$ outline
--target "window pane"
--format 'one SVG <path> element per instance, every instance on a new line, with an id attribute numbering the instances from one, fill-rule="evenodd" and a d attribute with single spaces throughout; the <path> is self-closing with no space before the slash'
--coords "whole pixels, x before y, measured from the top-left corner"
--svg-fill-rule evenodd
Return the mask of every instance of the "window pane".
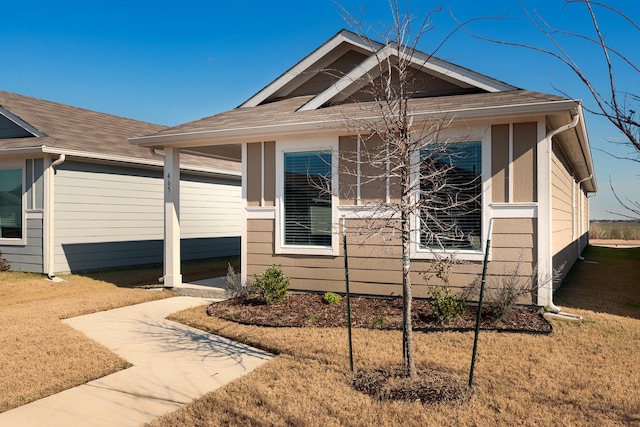
<path id="1" fill-rule="evenodd" d="M 481 204 L 482 189 L 481 166 L 481 143 L 476 141 L 454 144 L 446 148 L 446 152 L 433 154 L 424 149 L 422 153 L 422 171 L 421 190 L 424 204 L 421 208 L 421 225 L 420 242 L 423 247 L 463 249 L 481 249 L 481 227 L 482 219 Z M 446 170 L 436 184 L 425 177 L 434 170 Z"/>
<path id="2" fill-rule="evenodd" d="M 284 154 L 284 219 L 285 223 L 284 234 L 284 244 L 289 245 L 320 246 L 331 246 L 332 207 L 331 202 L 331 153 L 327 151 L 319 152 L 297 152 Z"/>
<path id="3" fill-rule="evenodd" d="M 13 169 L 11 170 L 0 170 L 0 238 L 22 238 L 22 169 Z"/>

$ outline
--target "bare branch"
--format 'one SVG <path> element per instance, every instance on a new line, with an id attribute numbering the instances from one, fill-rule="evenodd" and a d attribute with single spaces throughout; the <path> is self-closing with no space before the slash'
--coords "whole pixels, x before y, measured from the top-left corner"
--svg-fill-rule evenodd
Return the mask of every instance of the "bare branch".
<path id="1" fill-rule="evenodd" d="M 634 201 L 627 198 L 624 201 L 619 197 L 614 188 L 610 176 L 609 181 L 610 187 L 616 199 L 622 207 L 623 207 L 630 212 L 635 216 L 609 211 L 608 212 L 622 217 L 634 220 L 640 220 L 640 202 Z"/>

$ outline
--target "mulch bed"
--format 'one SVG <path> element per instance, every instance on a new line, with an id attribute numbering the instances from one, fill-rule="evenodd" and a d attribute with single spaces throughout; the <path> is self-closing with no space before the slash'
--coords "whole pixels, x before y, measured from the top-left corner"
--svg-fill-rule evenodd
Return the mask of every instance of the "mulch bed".
<path id="1" fill-rule="evenodd" d="M 399 368 L 390 370 L 380 369 L 373 369 L 361 371 L 355 374 L 352 385 L 354 389 L 382 401 L 399 400 L 421 403 L 425 405 L 437 403 L 447 403 L 451 404 L 462 403 L 469 400 L 472 395 L 472 390 L 460 379 L 455 376 L 446 373 L 433 370 L 418 370 L 415 377 L 411 378 L 404 375 Z"/>
<path id="2" fill-rule="evenodd" d="M 339 304 L 330 305 L 323 302 L 322 295 L 289 293 L 284 304 L 268 305 L 258 298 L 233 298 L 211 304 L 207 309 L 208 315 L 243 324 L 271 327 L 343 327 L 347 326 L 346 303 L 345 297 Z M 395 298 L 352 297 L 350 302 L 352 326 L 359 328 L 375 328 L 389 330 L 400 330 L 402 323 L 402 299 Z M 549 334 L 552 330 L 551 325 L 538 310 L 526 307 L 517 307 L 508 318 L 498 322 L 492 322 L 490 317 L 483 312 L 482 330 L 490 330 Z M 414 331 L 432 331 L 451 330 L 462 331 L 474 329 L 477 315 L 477 307 L 469 306 L 464 314 L 450 324 L 441 324 L 432 316 L 429 301 L 421 299 L 414 299 L 412 324 Z"/>
<path id="3" fill-rule="evenodd" d="M 346 301 L 344 297 L 337 305 L 324 304 L 322 295 L 289 293 L 282 304 L 267 305 L 259 297 L 243 298 L 236 297 L 211 304 L 207 309 L 208 315 L 239 323 L 269 327 L 343 327 L 347 326 Z M 420 403 L 426 405 L 437 403 L 458 404 L 469 400 L 474 392 L 458 376 L 433 370 L 420 370 L 415 377 L 407 377 L 397 368 L 385 369 L 370 369 L 357 372 L 352 381 L 352 388 L 382 401 L 401 400 Z M 389 330 L 400 330 L 402 323 L 402 300 L 398 298 L 353 297 L 350 301 L 352 326 L 359 328 L 375 328 Z M 493 323 L 488 315 L 481 321 L 481 329 L 488 330 L 549 334 L 552 329 L 550 323 L 544 318 L 539 310 L 523 307 L 518 307 L 510 313 L 508 319 Z M 464 314 L 450 324 L 442 324 L 431 314 L 431 306 L 427 300 L 415 299 L 413 303 L 413 316 L 412 323 L 414 331 L 475 330 L 477 307 L 468 306 Z"/>

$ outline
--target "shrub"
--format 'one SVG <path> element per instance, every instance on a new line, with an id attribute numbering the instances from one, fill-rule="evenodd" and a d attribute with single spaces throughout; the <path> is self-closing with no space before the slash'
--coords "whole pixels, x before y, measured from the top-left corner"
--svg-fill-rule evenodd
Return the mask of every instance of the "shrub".
<path id="1" fill-rule="evenodd" d="M 465 312 L 467 304 L 465 298 L 458 300 L 456 296 L 451 293 L 449 287 L 439 287 L 433 286 L 430 291 L 431 300 L 430 301 L 433 316 L 441 323 L 449 323 L 455 320 Z"/>
<path id="2" fill-rule="evenodd" d="M 2 257 L 2 253 L 0 250 L 0 271 L 7 271 L 10 269 L 10 265 L 9 261 Z"/>
<path id="3" fill-rule="evenodd" d="M 227 274 L 225 279 L 226 285 L 225 294 L 230 297 L 235 297 L 246 298 L 252 295 L 258 294 L 258 289 L 254 283 L 250 281 L 242 282 L 240 275 L 236 273 L 232 265 L 228 264 Z"/>
<path id="4" fill-rule="evenodd" d="M 386 323 L 386 319 L 384 316 L 380 315 L 378 315 L 373 318 L 371 326 L 374 329 L 380 329 Z"/>
<path id="5" fill-rule="evenodd" d="M 544 278 L 540 278 L 536 267 L 533 268 L 531 274 L 526 275 L 522 271 L 524 263 L 521 256 L 512 268 L 505 270 L 504 274 L 490 282 L 494 286 L 485 289 L 484 306 L 487 310 L 492 322 L 497 322 L 504 319 L 509 319 L 509 317 L 517 306 L 518 302 L 521 298 L 532 294 L 535 290 L 538 280 L 551 282 L 550 285 L 553 286 L 557 284 L 561 278 L 565 265 L 564 263 L 552 271 L 552 277 Z M 470 298 L 479 295 L 481 282 L 478 277 L 465 291 L 465 295 Z"/>
<path id="6" fill-rule="evenodd" d="M 290 281 L 288 277 L 284 275 L 280 266 L 276 265 L 273 265 L 266 269 L 264 273 L 254 275 L 255 284 L 264 300 L 268 304 L 278 304 L 284 302 Z"/>
<path id="7" fill-rule="evenodd" d="M 339 304 L 341 300 L 341 296 L 335 293 L 331 292 L 326 292 L 323 296 L 323 303 L 331 305 L 335 305 Z"/>

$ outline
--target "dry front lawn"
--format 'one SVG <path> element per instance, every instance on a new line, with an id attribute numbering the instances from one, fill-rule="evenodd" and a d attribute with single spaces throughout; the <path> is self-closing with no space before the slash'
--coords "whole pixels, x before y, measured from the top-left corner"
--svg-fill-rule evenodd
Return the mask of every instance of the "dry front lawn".
<path id="1" fill-rule="evenodd" d="M 62 276 L 66 283 L 54 283 L 45 279 L 42 275 L 7 272 L 0 273 L 0 391 L 0 413 L 7 410 L 126 368 L 129 364 L 104 347 L 72 328 L 62 323 L 60 319 L 163 298 L 176 295 L 168 291 L 149 291 L 142 288 L 151 285 L 157 285 L 157 278 L 163 273 L 161 267 L 102 272 L 83 276 L 77 275 Z M 227 260 L 237 265 L 237 259 L 187 263 L 184 267 L 186 281 L 226 274 Z"/>
<path id="2" fill-rule="evenodd" d="M 581 324 L 552 321 L 554 330 L 550 335 L 490 332 L 481 332 L 476 368 L 474 394 L 469 402 L 457 405 L 445 404 L 426 405 L 402 402 L 382 402 L 353 390 L 348 365 L 347 337 L 345 328 L 276 328 L 242 325 L 207 315 L 204 307 L 177 313 L 172 319 L 277 353 L 278 357 L 241 379 L 151 423 L 150 426 L 207 426 L 230 425 L 263 426 L 374 426 L 548 425 L 589 426 L 640 425 L 640 358 L 640 249 L 611 249 L 590 247 L 584 254 L 587 262 L 578 262 L 558 295 L 557 303 L 565 307 L 565 311 L 580 314 L 586 318 Z M 467 381 L 473 340 L 472 332 L 421 332 L 415 334 L 419 368 L 455 375 L 463 381 Z M 401 354 L 401 333 L 397 331 L 354 329 L 355 370 L 398 366 Z"/>
<path id="3" fill-rule="evenodd" d="M 44 279 L 42 275 L 34 275 L 14 273 L 0 273 L 0 390 L 4 391 L 0 396 L 0 412 L 10 409 L 117 371 L 129 366 L 127 362 L 72 328 L 63 324 L 60 319 L 152 300 L 169 296 L 170 292 L 152 292 L 130 288 L 119 288 L 112 284 L 79 276 L 68 276 L 65 283 L 53 283 Z"/>

